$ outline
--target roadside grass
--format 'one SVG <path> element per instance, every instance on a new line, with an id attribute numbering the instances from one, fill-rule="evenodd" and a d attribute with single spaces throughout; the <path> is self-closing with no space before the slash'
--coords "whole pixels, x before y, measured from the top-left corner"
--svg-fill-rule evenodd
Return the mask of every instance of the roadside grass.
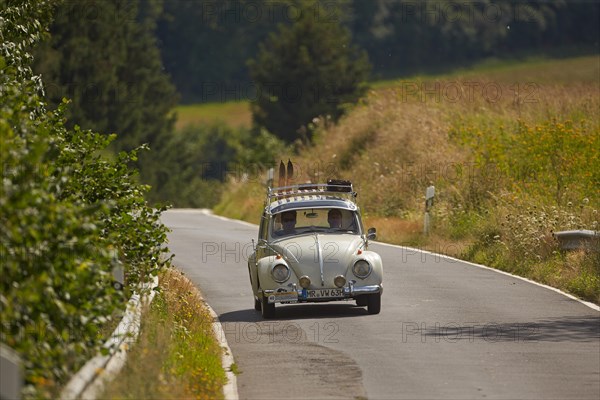
<path id="1" fill-rule="evenodd" d="M 189 125 L 193 125 L 204 124 L 209 125 L 221 122 L 225 122 L 228 125 L 234 128 L 242 127 L 243 128 L 250 128 L 252 120 L 250 109 L 250 105 L 248 101 L 241 101 L 237 102 L 209 103 L 176 106 L 175 111 L 177 115 L 176 130 L 180 130 Z"/>
<path id="2" fill-rule="evenodd" d="M 319 181 L 332 177 L 352 180 L 359 194 L 358 199 L 367 227 L 376 226 L 380 240 L 447 254 L 521 275 L 558 288 L 590 301 L 600 303 L 600 263 L 594 250 L 580 255 L 561 252 L 552 237 L 552 231 L 584 228 L 599 230 L 600 190 L 600 117 L 600 56 L 554 60 L 533 60 L 518 64 L 485 65 L 479 69 L 460 71 L 445 76 L 408 79 L 375 86 L 364 100 L 335 126 L 321 118 L 315 122 L 318 128 L 313 145 L 300 149 L 298 154 L 282 154 L 281 159 L 291 158 L 298 167 L 296 182 Z M 257 223 L 265 191 L 256 183 L 231 182 L 215 212 Z M 437 188 L 430 236 L 422 233 L 425 188 L 431 184 Z"/>
<path id="3" fill-rule="evenodd" d="M 367 215 L 363 217 L 363 223 L 366 229 L 373 227 L 377 227 L 377 240 L 382 242 L 407 246 L 415 249 L 424 250 L 447 255 L 452 257 L 463 258 L 466 251 L 472 243 L 472 239 L 453 239 L 434 231 L 428 236 L 423 235 L 424 223 L 423 219 L 408 219 L 397 217 L 380 217 Z"/>
<path id="4" fill-rule="evenodd" d="M 264 199 L 266 195 L 266 188 L 262 182 L 241 182 L 238 180 L 231 180 L 227 185 L 227 189 L 223 193 L 220 202 L 214 207 L 213 211 L 217 214 L 226 216 L 232 218 L 246 221 L 255 224 L 259 224 L 264 205 Z"/>
<path id="5" fill-rule="evenodd" d="M 129 352 L 125 367 L 100 398 L 111 399 L 223 399 L 222 388 L 226 380 L 221 364 L 221 349 L 212 332 L 212 318 L 200 299 L 198 291 L 190 281 L 177 270 L 172 269 L 164 272 L 159 278 L 159 291 L 150 307 L 144 311 L 141 333 L 137 342 Z"/>

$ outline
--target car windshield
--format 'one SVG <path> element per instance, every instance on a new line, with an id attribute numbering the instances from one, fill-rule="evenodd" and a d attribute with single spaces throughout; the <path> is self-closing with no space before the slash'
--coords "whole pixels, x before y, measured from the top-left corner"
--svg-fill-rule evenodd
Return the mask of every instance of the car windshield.
<path id="1" fill-rule="evenodd" d="M 271 236 L 276 237 L 281 237 L 313 232 L 330 233 L 359 233 L 359 228 L 358 217 L 356 213 L 349 210 L 337 208 L 319 208 L 317 209 L 304 209 L 281 212 L 272 216 L 270 222 L 270 228 Z"/>

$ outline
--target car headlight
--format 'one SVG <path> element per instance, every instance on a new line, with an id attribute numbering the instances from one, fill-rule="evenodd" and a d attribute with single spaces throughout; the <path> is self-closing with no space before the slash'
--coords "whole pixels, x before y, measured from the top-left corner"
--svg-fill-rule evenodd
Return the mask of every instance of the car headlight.
<path id="1" fill-rule="evenodd" d="M 336 287 L 341 288 L 346 284 L 346 280 L 344 276 L 343 275 L 339 275 L 334 278 L 334 283 Z"/>
<path id="2" fill-rule="evenodd" d="M 273 267 L 273 268 L 271 272 L 273 278 L 276 282 L 281 283 L 282 283 L 289 279 L 291 272 L 288 266 L 283 264 L 278 264 Z"/>
<path id="3" fill-rule="evenodd" d="M 305 275 L 299 279 L 299 283 L 301 287 L 305 289 L 309 288 L 311 281 L 309 277 Z"/>
<path id="4" fill-rule="evenodd" d="M 359 260 L 355 262 L 355 263 L 352 270 L 353 270 L 354 275 L 358 277 L 359 278 L 363 279 L 369 276 L 372 270 L 372 268 L 370 264 L 365 260 Z"/>

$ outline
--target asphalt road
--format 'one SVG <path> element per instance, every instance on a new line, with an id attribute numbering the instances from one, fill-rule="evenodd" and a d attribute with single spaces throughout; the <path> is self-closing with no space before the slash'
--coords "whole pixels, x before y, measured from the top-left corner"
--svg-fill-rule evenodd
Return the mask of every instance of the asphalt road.
<path id="1" fill-rule="evenodd" d="M 365 309 L 350 302 L 277 306 L 277 319 L 264 322 L 254 309 L 246 262 L 251 250 L 251 239 L 256 239 L 257 227 L 208 215 L 197 210 L 170 210 L 163 215 L 163 222 L 172 229 L 169 247 L 175 255 L 174 263 L 197 285 L 222 322 L 230 346 L 241 373 L 238 377 L 238 390 L 241 399 L 321 399 L 325 398 L 414 399 L 600 399 L 600 312 L 558 293 L 516 278 L 454 260 L 409 249 L 374 243 L 370 248 L 380 253 L 384 264 L 384 290 L 381 314 L 368 316 Z"/>

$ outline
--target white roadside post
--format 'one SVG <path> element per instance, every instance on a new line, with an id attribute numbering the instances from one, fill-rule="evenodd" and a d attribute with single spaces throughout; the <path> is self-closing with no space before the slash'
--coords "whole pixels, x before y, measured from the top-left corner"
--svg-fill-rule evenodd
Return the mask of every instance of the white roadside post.
<path id="1" fill-rule="evenodd" d="M 15 351 L 4 344 L 0 343 L 0 380 L 2 383 L 0 386 L 0 400 L 16 400 L 21 399 L 21 390 L 23 385 L 22 366 L 21 359 Z"/>
<path id="2" fill-rule="evenodd" d="M 435 186 L 429 186 L 426 190 L 425 200 L 425 204 L 424 227 L 424 233 L 426 236 L 429 232 L 430 226 L 430 216 L 429 212 L 434 203 L 435 190 Z"/>

